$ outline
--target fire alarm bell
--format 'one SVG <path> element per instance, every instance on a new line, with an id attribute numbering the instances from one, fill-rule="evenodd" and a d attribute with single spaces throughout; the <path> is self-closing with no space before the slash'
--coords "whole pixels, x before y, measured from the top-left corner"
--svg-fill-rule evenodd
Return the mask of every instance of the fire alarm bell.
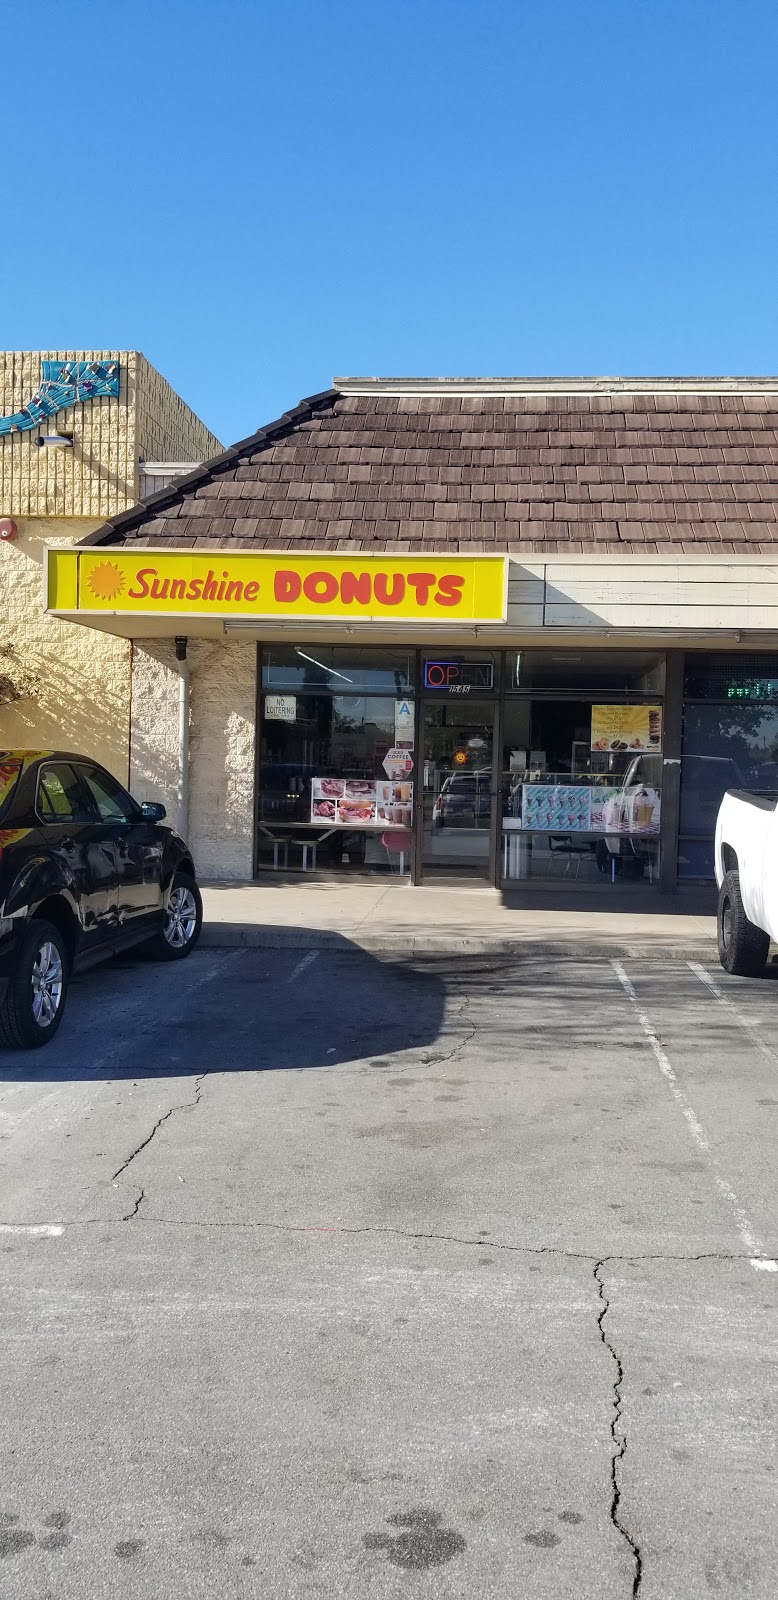
<path id="1" fill-rule="evenodd" d="M 7 541 L 14 540 L 18 534 L 18 529 L 14 520 L 9 517 L 0 518 L 0 539 Z"/>

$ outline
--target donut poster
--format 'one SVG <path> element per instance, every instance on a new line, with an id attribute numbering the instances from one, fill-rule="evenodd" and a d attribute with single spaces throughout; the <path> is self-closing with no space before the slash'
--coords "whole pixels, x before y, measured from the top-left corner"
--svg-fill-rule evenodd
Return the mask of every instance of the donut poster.
<path id="1" fill-rule="evenodd" d="M 591 750 L 601 752 L 638 752 L 642 751 L 659 752 L 662 742 L 662 710 L 660 706 L 638 705 L 592 705 Z"/>
<path id="2" fill-rule="evenodd" d="M 406 781 L 362 780 L 318 777 L 311 780 L 311 822 L 323 827 L 357 829 L 373 828 L 388 829 L 411 829 L 413 783 Z"/>

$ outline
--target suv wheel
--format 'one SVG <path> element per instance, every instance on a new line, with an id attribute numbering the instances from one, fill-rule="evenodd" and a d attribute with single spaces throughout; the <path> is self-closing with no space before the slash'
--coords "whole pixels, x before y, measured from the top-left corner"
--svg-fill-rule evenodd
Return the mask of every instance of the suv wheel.
<path id="1" fill-rule="evenodd" d="M 173 880 L 162 928 L 147 945 L 148 952 L 157 959 L 172 961 L 182 959 L 190 954 L 199 939 L 202 923 L 202 903 L 199 889 L 193 878 L 183 873 L 176 873 Z"/>
<path id="2" fill-rule="evenodd" d="M 61 932 L 47 920 L 32 920 L 19 948 L 14 970 L 4 999 L 0 1005 L 0 1043 L 12 1048 L 36 1048 L 48 1043 L 58 1030 L 64 1011 L 68 985 L 69 955 L 67 944 Z"/>
<path id="3" fill-rule="evenodd" d="M 769 935 L 750 922 L 746 916 L 740 893 L 738 871 L 733 870 L 726 872 L 719 894 L 717 919 L 718 929 L 718 954 L 722 966 L 729 974 L 745 976 L 760 976 L 764 970 L 769 948 Z"/>

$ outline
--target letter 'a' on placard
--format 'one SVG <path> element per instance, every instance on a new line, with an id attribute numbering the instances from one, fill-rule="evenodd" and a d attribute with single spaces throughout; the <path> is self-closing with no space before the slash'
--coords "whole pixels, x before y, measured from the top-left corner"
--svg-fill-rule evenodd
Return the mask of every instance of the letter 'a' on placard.
<path id="1" fill-rule="evenodd" d="M 181 620 L 190 617 L 323 620 L 342 617 L 352 621 L 413 621 L 428 626 L 504 622 L 507 615 L 507 558 L 502 556 L 331 556 L 323 552 L 300 556 L 267 552 L 131 549 L 103 547 L 48 551 L 47 610 L 62 615 L 145 616 Z"/>
<path id="2" fill-rule="evenodd" d="M 395 705 L 395 744 L 413 748 L 414 742 L 414 703 L 410 701 L 397 701 Z"/>

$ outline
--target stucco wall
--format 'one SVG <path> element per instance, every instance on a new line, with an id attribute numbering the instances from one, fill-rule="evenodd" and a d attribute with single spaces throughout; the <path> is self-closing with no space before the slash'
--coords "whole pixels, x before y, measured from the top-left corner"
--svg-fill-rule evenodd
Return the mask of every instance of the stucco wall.
<path id="1" fill-rule="evenodd" d="M 190 710 L 189 811 L 187 834 L 199 876 L 249 880 L 252 873 L 255 722 L 256 714 L 256 644 L 252 641 L 194 641 L 189 642 Z M 175 825 L 178 808 L 179 770 L 178 735 L 179 699 L 179 669 L 172 640 L 134 640 L 132 658 L 131 788 L 137 799 L 161 800 Z"/>
<path id="2" fill-rule="evenodd" d="M 0 635 L 0 679 L 6 680 L 0 692 L 0 748 L 65 748 L 92 755 L 126 783 L 128 770 L 130 681 L 128 641 L 48 616 L 44 613 L 44 556 L 46 544 L 67 543 L 83 537 L 97 525 L 94 521 L 68 518 L 18 519 L 19 537 L 14 542 L 0 543 L 0 592 L 3 598 L 3 626 Z M 19 696 L 9 701 L 9 693 Z"/>

